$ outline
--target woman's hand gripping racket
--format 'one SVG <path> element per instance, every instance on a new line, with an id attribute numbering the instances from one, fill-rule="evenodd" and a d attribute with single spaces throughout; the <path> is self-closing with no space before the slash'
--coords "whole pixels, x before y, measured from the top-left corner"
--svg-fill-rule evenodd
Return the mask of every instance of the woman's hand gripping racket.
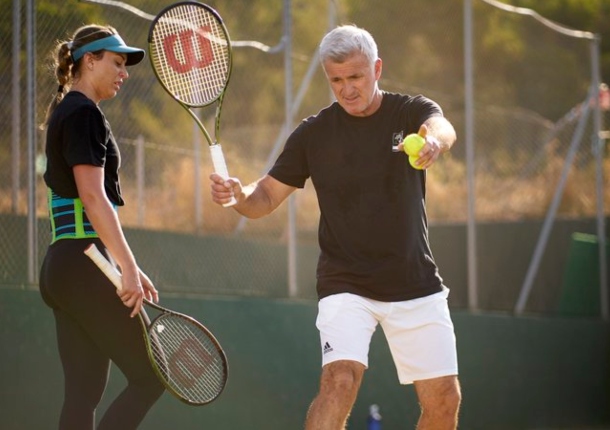
<path id="1" fill-rule="evenodd" d="M 231 45 L 228 33 L 219 14 L 207 5 L 192 0 L 173 4 L 164 9 L 156 16 L 151 25 L 148 36 L 149 56 L 154 71 L 158 79 L 167 92 L 186 109 L 199 126 L 208 142 L 215 171 L 225 179 L 229 178 L 226 162 L 219 142 L 220 114 L 225 91 L 230 77 L 232 65 Z M 210 105 L 217 101 L 215 121 L 215 140 L 212 139 L 201 121 L 191 108 L 198 108 Z M 234 205 L 237 201 L 233 197 L 231 202 L 224 204 L 225 207 Z"/>
<path id="2" fill-rule="evenodd" d="M 211 332 L 191 317 L 166 309 L 147 300 L 143 300 L 148 309 L 153 308 L 160 314 L 150 321 L 146 313 L 141 312 L 139 316 L 150 361 L 155 372 L 169 392 L 185 403 L 192 405 L 204 405 L 216 399 L 224 389 L 228 376 L 228 365 L 225 353 Z M 118 290 L 122 288 L 121 274 L 103 255 L 93 243 L 84 252 L 102 271 Z"/>

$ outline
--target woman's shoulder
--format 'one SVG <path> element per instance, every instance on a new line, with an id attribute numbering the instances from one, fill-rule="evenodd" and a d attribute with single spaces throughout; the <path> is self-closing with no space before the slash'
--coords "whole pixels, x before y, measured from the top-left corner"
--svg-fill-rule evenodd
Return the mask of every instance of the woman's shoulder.
<path id="1" fill-rule="evenodd" d="M 95 103 L 84 95 L 76 91 L 68 92 L 56 109 L 56 115 L 65 119 L 69 118 L 72 120 L 80 120 L 86 118 L 93 117 L 103 121 L 103 114 Z"/>
<path id="2" fill-rule="evenodd" d="M 67 107 L 88 109 L 92 109 L 99 110 L 96 104 L 82 93 L 77 91 L 69 91 L 64 97 L 60 104 L 61 105 Z"/>

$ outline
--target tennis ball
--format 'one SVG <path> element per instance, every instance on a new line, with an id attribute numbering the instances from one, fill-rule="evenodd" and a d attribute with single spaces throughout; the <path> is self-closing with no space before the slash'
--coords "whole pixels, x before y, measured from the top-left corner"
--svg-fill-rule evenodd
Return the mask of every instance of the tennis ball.
<path id="1" fill-rule="evenodd" d="M 413 168 L 420 170 L 423 170 L 423 167 L 420 165 L 416 164 L 416 162 L 419 158 L 416 154 L 415 156 L 409 155 L 409 162 Z"/>
<path id="2" fill-rule="evenodd" d="M 408 155 L 417 157 L 421 149 L 425 144 L 425 139 L 418 134 L 412 133 L 405 137 L 403 141 L 403 148 L 404 152 Z"/>

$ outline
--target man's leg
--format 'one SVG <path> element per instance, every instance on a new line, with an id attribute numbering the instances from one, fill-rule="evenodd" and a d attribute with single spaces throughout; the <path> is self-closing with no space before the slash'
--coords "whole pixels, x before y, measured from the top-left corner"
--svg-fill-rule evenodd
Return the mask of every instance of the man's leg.
<path id="1" fill-rule="evenodd" d="M 457 428 L 459 408 L 461 400 L 461 393 L 459 383 L 457 376 L 444 376 L 425 380 L 415 381 L 414 384 L 421 408 L 421 415 L 417 426 L 417 430 L 454 430 Z"/>
<path id="2" fill-rule="evenodd" d="M 359 388 L 364 374 L 365 366 L 359 362 L 346 360 L 339 360 L 325 365 L 322 370 L 319 392 L 309 408 L 305 425 L 305 430 L 343 430 L 356 399 Z"/>

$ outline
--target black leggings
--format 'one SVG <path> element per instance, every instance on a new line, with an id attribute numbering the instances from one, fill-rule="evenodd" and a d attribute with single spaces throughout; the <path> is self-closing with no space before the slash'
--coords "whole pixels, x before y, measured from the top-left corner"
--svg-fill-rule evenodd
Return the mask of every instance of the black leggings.
<path id="1" fill-rule="evenodd" d="M 113 402 L 99 422 L 98 430 L 129 430 L 136 429 L 152 406 L 164 392 L 164 388 L 155 375 L 149 362 L 138 317 L 130 318 L 130 309 L 122 304 L 113 286 L 102 273 L 82 252 L 90 242 L 95 242 L 100 250 L 104 247 L 99 240 L 64 239 L 50 245 L 42 266 L 40 278 L 40 290 L 45 303 L 53 309 L 56 323 L 58 347 L 65 377 L 64 399 L 59 426 L 60 430 L 93 430 L 95 426 L 95 412 L 107 384 L 111 361 L 115 363 L 127 379 L 128 385 Z"/>

